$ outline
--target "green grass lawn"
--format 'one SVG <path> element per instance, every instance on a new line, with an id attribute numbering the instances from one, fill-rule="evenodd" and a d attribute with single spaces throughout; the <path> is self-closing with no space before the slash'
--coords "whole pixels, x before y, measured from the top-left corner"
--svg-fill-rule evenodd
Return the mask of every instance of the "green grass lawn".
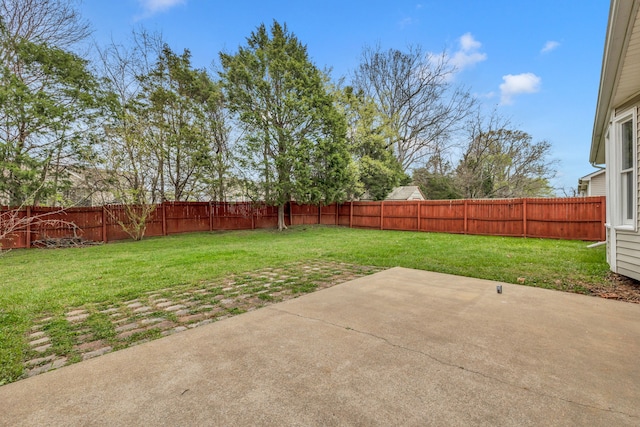
<path id="1" fill-rule="evenodd" d="M 522 277 L 526 285 L 585 292 L 589 284 L 606 285 L 608 272 L 604 246 L 588 250 L 586 242 L 367 230 L 332 227 L 310 226 L 293 228 L 282 232 L 267 230 L 187 234 L 147 239 L 140 242 L 119 242 L 95 247 L 51 250 L 16 250 L 0 255 L 0 384 L 17 380 L 22 374 L 24 354 L 27 350 L 25 336 L 35 320 L 47 315 L 58 315 L 68 308 L 95 303 L 117 303 L 137 298 L 151 291 L 179 286 L 196 286 L 201 282 L 288 263 L 321 260 L 380 267 L 399 266 L 515 283 Z"/>

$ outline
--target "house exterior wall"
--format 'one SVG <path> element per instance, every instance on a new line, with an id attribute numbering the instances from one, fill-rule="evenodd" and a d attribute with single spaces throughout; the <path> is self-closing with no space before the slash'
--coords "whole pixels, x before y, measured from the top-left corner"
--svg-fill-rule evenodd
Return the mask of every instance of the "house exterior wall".
<path id="1" fill-rule="evenodd" d="M 640 280 L 640 231 L 639 227 L 640 173 L 640 134 L 638 125 L 640 104 L 640 6 L 639 0 L 610 0 L 610 5 L 596 110 L 589 161 L 594 166 L 606 165 L 606 210 L 607 258 L 612 271 Z M 628 121 L 633 118 L 633 127 L 629 129 Z"/>
<path id="2" fill-rule="evenodd" d="M 617 273 L 639 280 L 640 280 L 640 239 L 637 233 L 617 232 L 616 245 L 617 260 L 616 258 Z"/>
<path id="3" fill-rule="evenodd" d="M 609 254 L 610 257 L 615 256 L 614 263 L 609 262 L 614 272 L 639 280 L 640 280 L 640 236 L 638 218 L 640 215 L 636 215 L 636 226 L 634 231 L 612 229 L 610 234 L 614 234 L 609 241 L 609 245 L 614 245 L 615 251 Z M 640 212 L 639 196 L 640 186 L 640 147 L 640 126 L 636 126 L 636 180 L 637 184 L 636 189 L 636 212 Z M 612 206 L 609 200 L 613 197 L 607 197 L 607 209 L 611 212 L 615 212 L 621 208 L 618 206 Z M 640 104 L 636 106 L 636 123 L 639 123 L 640 117 Z M 612 191 L 619 191 L 614 185 Z M 614 180 L 614 177 L 609 178 Z"/>
<path id="4" fill-rule="evenodd" d="M 607 185 L 606 174 L 606 170 L 595 172 L 588 175 L 579 179 L 578 184 L 578 197 L 602 196 L 606 196 Z"/>
<path id="5" fill-rule="evenodd" d="M 602 173 L 591 178 L 588 189 L 588 196 L 602 196 L 606 195 L 606 173 Z"/>
<path id="6" fill-rule="evenodd" d="M 415 190 L 409 197 L 407 200 L 425 200 L 419 190 Z"/>

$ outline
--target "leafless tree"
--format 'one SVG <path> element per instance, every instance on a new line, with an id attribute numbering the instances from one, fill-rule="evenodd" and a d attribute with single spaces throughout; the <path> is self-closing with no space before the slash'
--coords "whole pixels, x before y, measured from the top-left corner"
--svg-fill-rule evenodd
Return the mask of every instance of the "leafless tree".
<path id="1" fill-rule="evenodd" d="M 549 158 L 551 145 L 548 141 L 533 142 L 532 138 L 528 133 L 514 128 L 508 120 L 494 112 L 485 118 L 479 113 L 467 123 L 467 142 L 456 171 L 457 186 L 465 198 L 501 198 L 553 196 L 553 190 L 548 181 L 555 176 L 557 161 Z"/>
<path id="2" fill-rule="evenodd" d="M 0 15 L 7 30 L 14 38 L 22 38 L 36 44 L 45 44 L 63 49 L 67 49 L 90 36 L 90 26 L 88 22 L 82 19 L 77 10 L 76 1 L 72 0 L 0 0 Z"/>
<path id="3" fill-rule="evenodd" d="M 161 34 L 134 30 L 127 46 L 113 41 L 105 47 L 96 47 L 100 72 L 106 89 L 112 96 L 98 144 L 98 153 L 93 164 L 94 174 L 104 183 L 103 202 L 106 212 L 111 220 L 115 222 L 135 240 L 141 240 L 144 236 L 149 216 L 156 210 L 156 203 L 161 201 L 154 191 L 158 184 L 160 174 L 155 150 L 146 137 L 148 123 L 136 112 L 137 100 L 141 90 L 140 76 L 147 74 L 152 69 L 163 44 Z M 123 205 L 112 205 L 119 202 Z"/>
<path id="4" fill-rule="evenodd" d="M 73 230 L 74 236 L 81 230 L 77 227 L 75 223 L 57 218 L 50 217 L 64 213 L 64 209 L 61 209 L 36 215 L 26 215 L 26 206 L 20 206 L 15 208 L 6 208 L 3 210 L 0 206 L 0 256 L 11 249 L 3 249 L 2 241 L 5 241 L 21 233 L 26 233 L 31 229 L 46 229 L 67 228 Z"/>
<path id="5" fill-rule="evenodd" d="M 395 153 L 405 172 L 417 162 L 426 161 L 433 153 L 446 151 L 452 140 L 452 134 L 460 129 L 466 117 L 472 112 L 475 101 L 468 91 L 453 84 L 453 75 L 456 69 L 449 65 L 446 55 L 437 56 L 424 53 L 420 47 L 409 47 L 407 51 L 392 49 L 384 51 L 379 47 L 366 47 L 363 52 L 361 62 L 354 75 L 354 85 L 375 101 L 380 111 L 387 120 L 393 136 L 388 142 L 389 146 L 393 146 Z"/>
<path id="6" fill-rule="evenodd" d="M 157 187 L 159 176 L 159 169 L 154 150 L 145 136 L 148 124 L 136 112 L 136 99 L 141 92 L 140 76 L 149 72 L 153 66 L 162 45 L 161 35 L 148 33 L 144 30 L 133 32 L 129 46 L 114 42 L 103 48 L 97 46 L 100 70 L 106 88 L 113 96 L 106 119 L 103 124 L 103 130 L 99 147 L 99 154 L 94 165 L 98 172 L 109 184 L 113 199 L 103 201 L 107 203 L 117 202 L 133 204 L 147 204 L 157 202 L 153 189 Z"/>
<path id="7" fill-rule="evenodd" d="M 148 221 L 158 205 L 146 203 L 144 204 L 105 205 L 104 209 L 110 219 L 120 226 L 121 229 L 130 236 L 133 240 L 138 241 L 142 240 L 145 235 Z"/>

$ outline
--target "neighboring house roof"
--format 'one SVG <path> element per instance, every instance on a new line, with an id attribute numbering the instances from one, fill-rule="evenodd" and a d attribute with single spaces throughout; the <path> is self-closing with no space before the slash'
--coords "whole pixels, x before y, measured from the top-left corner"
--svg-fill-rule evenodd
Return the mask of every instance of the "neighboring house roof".
<path id="1" fill-rule="evenodd" d="M 393 189 L 391 193 L 384 200 L 424 200 L 426 199 L 418 186 L 401 186 Z"/>
<path id="2" fill-rule="evenodd" d="M 590 180 L 599 176 L 605 174 L 606 170 L 605 169 L 601 169 L 591 173 L 580 178 L 579 177 L 579 182 L 582 181 L 590 181 Z"/>
<path id="3" fill-rule="evenodd" d="M 632 0 L 612 0 L 611 3 L 604 52 L 599 90 L 592 140 L 591 150 L 589 159 L 592 164 L 605 164 L 605 137 L 611 109 L 626 103 L 639 95 L 640 79 L 640 11 L 640 2 Z"/>

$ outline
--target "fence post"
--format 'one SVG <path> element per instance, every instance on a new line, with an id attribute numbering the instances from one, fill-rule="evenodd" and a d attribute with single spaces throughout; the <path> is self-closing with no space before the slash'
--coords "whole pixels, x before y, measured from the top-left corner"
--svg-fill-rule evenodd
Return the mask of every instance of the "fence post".
<path id="1" fill-rule="evenodd" d="M 322 223 L 322 210 L 321 203 L 319 203 L 318 206 L 318 225 L 321 225 Z"/>
<path id="2" fill-rule="evenodd" d="M 419 199 L 417 202 L 417 231 L 420 231 L 421 229 L 421 202 Z"/>
<path id="3" fill-rule="evenodd" d="M 466 199 L 465 198 L 463 207 L 464 211 L 464 216 L 463 229 L 464 227 L 463 233 L 466 234 L 468 233 L 468 200 Z"/>
<path id="4" fill-rule="evenodd" d="M 527 199 L 525 198 L 523 198 L 523 237 L 527 238 Z"/>
<path id="5" fill-rule="evenodd" d="M 349 228 L 352 228 L 353 216 L 353 200 L 352 200 L 348 203 L 350 203 L 349 222 Z"/>
<path id="6" fill-rule="evenodd" d="M 107 229 L 107 222 L 106 207 L 104 204 L 102 207 L 102 240 L 105 244 L 106 243 L 108 242 Z"/>
<path id="7" fill-rule="evenodd" d="M 255 206 L 251 205 L 251 229 L 254 230 L 255 228 L 255 220 L 254 218 L 255 210 L 258 208 Z"/>
<path id="8" fill-rule="evenodd" d="M 383 227 L 384 219 L 384 201 L 381 201 L 380 204 L 380 230 L 384 230 L 384 225 Z"/>
<path id="9" fill-rule="evenodd" d="M 26 210 L 26 241 L 25 241 L 27 249 L 31 248 L 31 219 L 30 221 L 31 215 L 31 207 L 27 205 Z"/>
<path id="10" fill-rule="evenodd" d="M 161 205 L 162 215 L 162 230 L 163 236 L 167 236 L 168 232 L 167 228 L 166 213 L 166 203 L 164 200 Z"/>
<path id="11" fill-rule="evenodd" d="M 209 209 L 209 231 L 212 231 L 213 229 L 213 216 L 212 201 L 209 201 L 208 207 Z"/>
<path id="12" fill-rule="evenodd" d="M 292 226 L 293 224 L 292 204 L 292 202 L 291 201 L 288 202 L 289 210 L 289 225 Z"/>
<path id="13" fill-rule="evenodd" d="M 335 205 L 336 207 L 336 214 L 335 225 L 338 226 L 339 224 L 339 215 L 340 203 L 339 205 L 336 201 Z"/>

